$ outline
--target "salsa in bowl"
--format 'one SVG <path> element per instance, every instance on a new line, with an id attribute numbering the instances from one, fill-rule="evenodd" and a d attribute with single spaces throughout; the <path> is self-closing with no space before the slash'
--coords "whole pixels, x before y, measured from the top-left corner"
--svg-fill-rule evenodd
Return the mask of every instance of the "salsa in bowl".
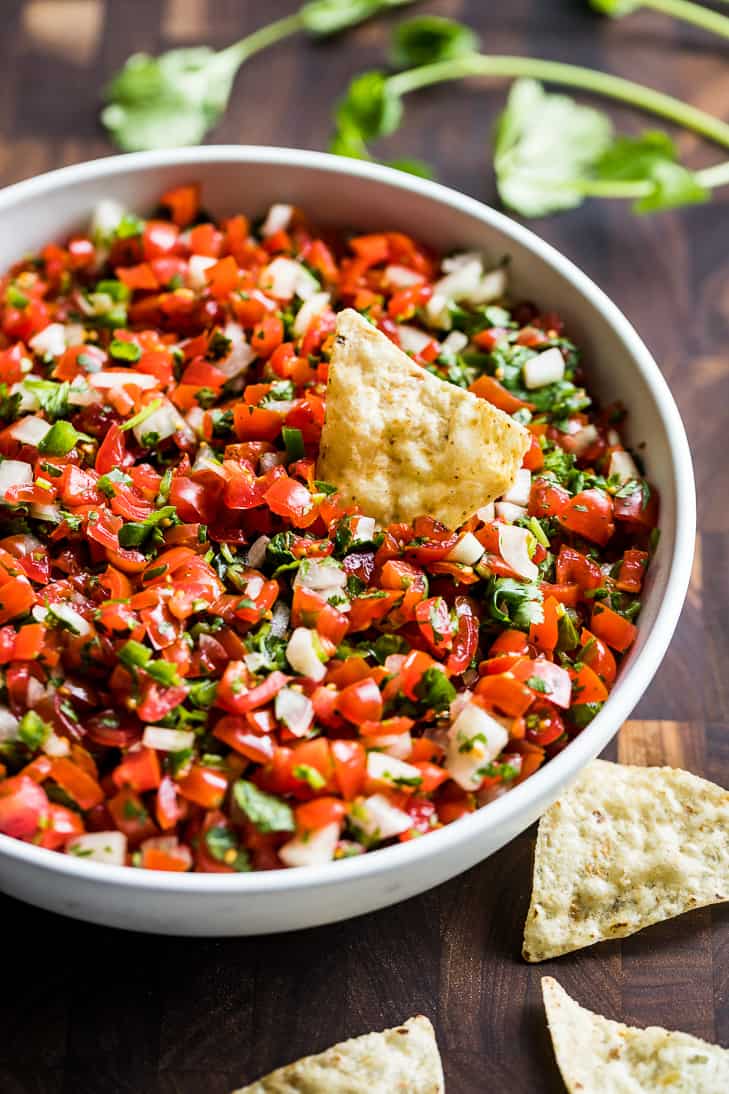
<path id="1" fill-rule="evenodd" d="M 591 398 L 591 361 L 550 301 L 511 288 L 508 267 L 477 239 L 448 253 L 404 230 L 320 229 L 303 201 L 273 202 L 255 222 L 233 207 L 220 217 L 204 211 L 197 185 L 179 180 L 160 191 L 157 211 L 123 201 L 101 204 L 91 228 L 52 242 L 10 268 L 2 284 L 3 384 L 0 656 L 4 675 L 0 832 L 82 863 L 133 867 L 130 873 L 264 874 L 301 866 L 349 869 L 375 849 L 385 856 L 473 823 L 481 805 L 495 811 L 580 744 L 615 684 L 621 660 L 635 643 L 644 577 L 657 542 L 658 493 L 620 433 L 631 403 Z M 507 414 L 529 438 L 508 490 L 453 529 L 426 513 L 383 523 L 320 476 L 319 444 L 326 419 L 327 384 L 342 314 L 351 313 L 442 385 Z"/>

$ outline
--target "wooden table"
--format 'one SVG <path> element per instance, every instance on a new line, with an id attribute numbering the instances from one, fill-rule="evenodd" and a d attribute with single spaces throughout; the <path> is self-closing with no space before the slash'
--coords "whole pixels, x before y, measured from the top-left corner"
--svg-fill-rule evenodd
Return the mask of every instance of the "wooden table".
<path id="1" fill-rule="evenodd" d="M 422 1011 L 436 1024 L 451 1094 L 491 1090 L 522 1094 L 562 1090 L 551 1055 L 539 998 L 539 975 L 549 971 L 581 1000 L 630 1023 L 665 1023 L 729 1046 L 729 908 L 699 911 L 620 943 L 609 943 L 536 969 L 518 958 L 530 883 L 531 831 L 466 875 L 407 903 L 350 922 L 280 937 L 216 941 L 148 937 L 86 926 L 1 898 L 3 968 L 22 953 L 23 965 L 0 979 L 0 1090 L 5 1094 L 221 1094 L 271 1068 L 345 1037 L 391 1025 Z M 729 270 L 726 192 L 711 205 L 639 220 L 623 205 L 596 203 L 534 227 L 581 266 L 623 307 L 661 363 L 687 423 L 696 465 L 700 518 L 694 581 L 673 645 L 653 683 L 608 755 L 626 761 L 675 763 L 729 786 L 729 586 L 729 524 L 726 475 L 729 384 Z M 4 0 L 0 58 L 0 183 L 111 151 L 96 123 L 98 89 L 132 51 L 206 42 L 222 45 L 296 6 L 285 0 Z M 715 113 L 729 115 L 729 82 L 719 42 L 648 13 L 617 24 L 598 19 L 581 0 L 432 0 L 427 9 L 467 19 L 494 52 L 525 52 L 602 67 L 689 98 Z M 322 47 L 297 39 L 253 60 L 239 78 L 231 108 L 215 135 L 219 141 L 326 147 L 330 105 L 355 71 L 379 64 L 387 39 L 386 20 Z M 503 88 L 453 86 L 411 97 L 405 127 L 386 152 L 434 160 L 442 180 L 488 202 L 496 197 L 486 149 L 490 126 L 503 101 Z M 715 152 L 682 135 L 680 152 L 696 165 L 710 161 Z M 614 115 L 623 128 L 635 129 L 641 120 L 626 111 Z"/>

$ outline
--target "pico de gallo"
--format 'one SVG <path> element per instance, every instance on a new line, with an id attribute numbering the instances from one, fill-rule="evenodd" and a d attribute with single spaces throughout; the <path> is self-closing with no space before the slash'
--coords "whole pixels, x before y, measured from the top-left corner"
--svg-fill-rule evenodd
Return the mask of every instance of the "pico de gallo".
<path id="1" fill-rule="evenodd" d="M 229 873 L 322 863 L 420 837 L 469 814 L 527 778 L 582 731 L 606 701 L 622 657 L 634 641 L 645 571 L 657 538 L 658 498 L 620 438 L 621 406 L 595 407 L 586 390 L 579 354 L 558 317 L 526 302 L 508 304 L 507 266 L 488 268 L 477 253 L 438 257 L 402 232 L 319 234 L 300 210 L 280 203 L 256 223 L 239 214 L 216 222 L 202 207 L 197 185 L 167 191 L 147 220 L 105 201 L 87 231 L 23 259 L 0 280 L 0 833 L 81 858 L 148 869 Z M 353 306 L 424 367 L 512 415 L 531 431 L 531 446 L 509 493 L 454 532 L 427 516 L 385 528 L 339 501 L 335 484 L 317 479 L 316 462 L 337 309 Z"/>

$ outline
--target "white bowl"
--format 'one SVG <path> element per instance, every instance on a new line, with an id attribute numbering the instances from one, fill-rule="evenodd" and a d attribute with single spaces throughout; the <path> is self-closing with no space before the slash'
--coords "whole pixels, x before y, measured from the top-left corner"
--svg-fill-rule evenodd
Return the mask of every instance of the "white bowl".
<path id="1" fill-rule="evenodd" d="M 202 182 L 204 203 L 215 215 L 260 214 L 275 200 L 301 205 L 318 222 L 363 229 L 398 228 L 440 249 L 465 248 L 511 258 L 512 284 L 516 294 L 564 316 L 569 333 L 583 350 L 591 385 L 607 400 L 621 398 L 629 409 L 629 436 L 633 444 L 644 442 L 647 474 L 661 492 L 661 540 L 650 570 L 637 641 L 603 710 L 572 744 L 521 785 L 483 809 L 424 838 L 327 865 L 241 875 L 172 874 L 96 864 L 40 848 L 0 835 L 0 885 L 4 891 L 25 901 L 84 920 L 156 933 L 218 936 L 269 933 L 332 922 L 387 906 L 450 879 L 502 847 L 536 820 L 577 772 L 606 746 L 646 689 L 666 650 L 678 620 L 689 581 L 695 535 L 695 496 L 689 447 L 675 403 L 657 365 L 629 322 L 597 286 L 569 261 L 527 229 L 478 202 L 439 185 L 375 165 L 305 151 L 260 147 L 220 146 L 137 154 L 99 160 L 50 173 L 0 191 L 0 271 L 26 253 L 82 227 L 99 199 L 112 198 L 141 213 L 154 207 L 160 194 L 174 184 L 195 180 Z"/>

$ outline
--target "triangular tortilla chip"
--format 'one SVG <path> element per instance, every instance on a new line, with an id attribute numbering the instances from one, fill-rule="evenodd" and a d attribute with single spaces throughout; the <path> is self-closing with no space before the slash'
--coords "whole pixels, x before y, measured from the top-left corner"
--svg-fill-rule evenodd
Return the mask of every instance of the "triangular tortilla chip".
<path id="1" fill-rule="evenodd" d="M 606 1018 L 582 1007 L 551 977 L 543 977 L 541 983 L 549 1029 L 557 1062 L 569 1094 L 718 1094 L 729 1091 L 729 1051 L 688 1034 L 656 1027 L 636 1028 Z"/>
<path id="2" fill-rule="evenodd" d="M 683 770 L 622 765 L 594 760 L 540 820 L 535 855 L 532 897 L 525 927 L 523 955 L 529 962 L 542 961 L 603 940 L 625 937 L 645 927 L 695 908 L 729 900 L 729 792 Z"/>
<path id="3" fill-rule="evenodd" d="M 384 524 L 430 515 L 453 529 L 510 487 L 530 443 L 529 431 L 485 400 L 429 373 L 410 358 L 357 312 L 349 308 L 338 315 L 336 338 L 330 361 L 325 418 L 316 477 L 336 485 L 343 499 Z"/>
<path id="4" fill-rule="evenodd" d="M 376 1033 L 371 1033 L 339 1043 L 318 1055 L 307 1057 L 282 1068 L 239 1090 L 233 1094 L 443 1094 L 445 1088 L 441 1062 L 432 1025 L 425 1016 L 417 1016 L 406 1021 L 402 1026 Z"/>

